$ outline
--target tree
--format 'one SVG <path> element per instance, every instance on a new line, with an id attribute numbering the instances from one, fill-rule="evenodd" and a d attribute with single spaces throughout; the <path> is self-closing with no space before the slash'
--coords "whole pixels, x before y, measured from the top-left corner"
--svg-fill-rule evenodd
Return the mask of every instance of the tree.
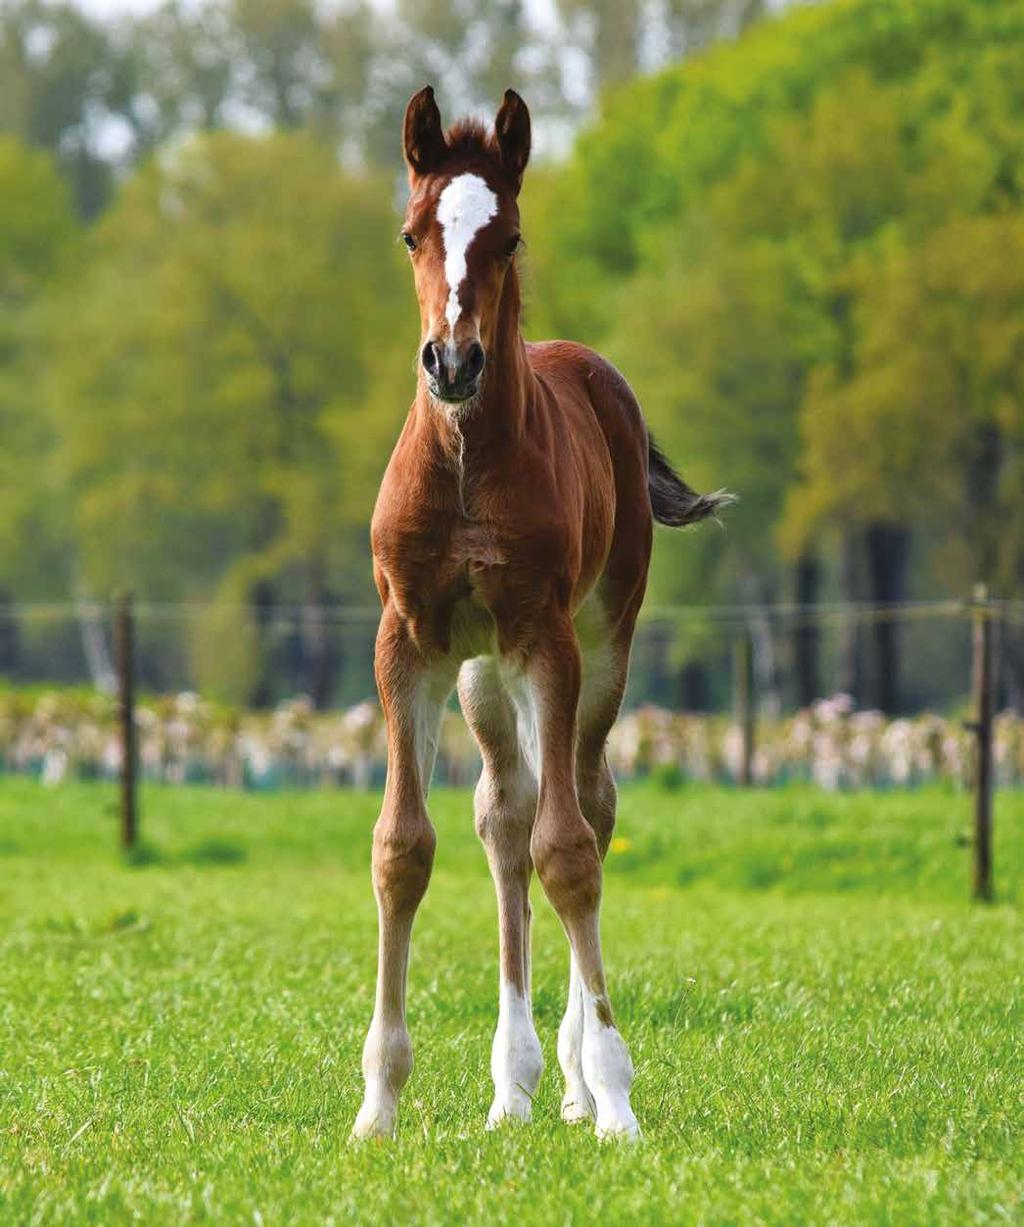
<path id="1" fill-rule="evenodd" d="M 10 135 L 0 137 L 0 439 L 0 594 L 27 592 L 35 596 L 54 596 L 64 589 L 68 578 L 62 538 L 62 502 L 52 482 L 49 461 L 52 444 L 51 426 L 40 404 L 40 377 L 43 358 L 38 341 L 42 297 L 75 239 L 75 227 L 67 192 L 49 155 L 28 149 Z M 0 670 L 11 665 L 0 661 Z"/>
<path id="2" fill-rule="evenodd" d="M 209 641 L 259 632 L 258 604 L 321 604 L 334 597 L 365 597 L 370 586 L 363 542 L 375 481 L 404 406 L 397 386 L 416 338 L 384 182 L 342 173 L 330 156 L 301 135 L 254 139 L 222 134 L 207 137 L 147 166 L 125 189 L 94 237 L 83 274 L 54 321 L 60 346 L 54 393 L 61 442 L 59 459 L 75 504 L 75 540 L 87 575 L 98 592 L 129 585 L 141 596 L 177 598 L 218 593 L 239 604 L 244 625 L 209 625 L 201 636 L 205 663 L 215 674 L 220 653 Z M 310 622 L 302 633 L 308 687 L 320 703 L 329 697 L 331 666 L 321 631 Z M 273 682 L 259 677 L 242 698 L 269 694 Z M 233 679 L 207 675 L 226 694 Z"/>
<path id="3" fill-rule="evenodd" d="M 71 184 L 78 213 L 89 218 L 97 213 L 108 198 L 112 181 L 112 167 L 97 145 L 98 126 L 105 120 L 121 116 L 132 91 L 124 73 L 125 61 L 103 27 L 69 3 L 46 4 L 39 0 L 22 0 L 0 6 L 0 78 L 5 83 L 0 95 L 0 129 L 15 133 L 25 142 L 51 151 Z"/>
<path id="4" fill-rule="evenodd" d="M 654 599 L 717 589 L 724 599 L 758 600 L 781 591 L 784 564 L 793 564 L 792 589 L 801 601 L 816 600 L 818 584 L 838 583 L 851 596 L 894 601 L 909 591 L 911 531 L 923 532 L 921 519 L 886 517 L 878 500 L 817 521 L 817 529 L 801 532 L 795 526 L 826 484 L 789 502 L 787 489 L 804 468 L 808 418 L 824 413 L 822 387 L 840 391 L 860 374 L 861 299 L 876 267 L 893 247 L 911 249 L 954 220 L 1016 207 L 1021 199 L 1021 82 L 1024 78 L 1024 5 L 972 0 L 932 0 L 914 7 L 862 1 L 794 13 L 655 78 L 610 94 L 600 123 L 583 135 L 566 170 L 544 185 L 538 201 L 549 225 L 538 252 L 540 269 L 554 282 L 542 309 L 566 332 L 608 347 L 637 386 L 654 426 L 698 478 L 736 488 L 742 498 L 712 559 L 681 544 L 661 547 L 669 562 L 651 578 Z M 874 629 L 873 691 L 861 694 L 887 706 L 898 705 L 898 640 L 890 624 Z M 793 647 L 802 700 L 818 671 L 814 637 L 797 631 Z M 835 413 L 835 439 L 843 440 L 843 415 Z M 781 555 L 775 548 L 787 503 Z M 857 453 L 846 467 L 859 468 L 866 453 Z M 930 429 L 922 416 L 912 429 Z"/>
<path id="5" fill-rule="evenodd" d="M 840 381 L 830 369 L 820 372 L 801 421 L 804 439 L 803 481 L 792 491 L 787 520 L 789 530 L 800 535 L 826 519 L 863 519 L 866 514 L 885 522 L 929 522 L 943 537 L 957 539 L 963 560 L 952 574 L 1010 592 L 1020 583 L 1024 553 L 1024 512 L 1019 495 L 1024 483 L 1021 446 L 1024 430 L 1024 221 L 1015 213 L 952 220 L 919 244 L 894 246 L 881 261 L 862 270 L 857 288 L 855 375 Z"/>

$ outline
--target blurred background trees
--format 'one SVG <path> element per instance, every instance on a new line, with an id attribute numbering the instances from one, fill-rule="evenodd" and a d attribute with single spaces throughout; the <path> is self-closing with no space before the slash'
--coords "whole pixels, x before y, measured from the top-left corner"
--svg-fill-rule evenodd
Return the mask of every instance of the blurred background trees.
<path id="1" fill-rule="evenodd" d="M 649 605 L 737 602 L 749 606 L 761 689 L 779 706 L 840 686 L 889 710 L 948 697 L 953 664 L 935 645 L 906 658 L 894 623 L 847 627 L 830 639 L 799 625 L 783 641 L 758 611 L 775 601 L 887 601 L 965 593 L 979 579 L 1009 597 L 1024 584 L 1022 365 L 1024 356 L 1024 0 L 843 0 L 785 9 L 756 0 L 637 2 L 429 0 L 321 5 L 309 0 L 209 0 L 102 19 L 70 3 L 0 2 L 0 603 L 106 596 L 122 586 L 151 601 L 198 603 L 188 634 L 162 639 L 147 681 L 156 687 L 187 678 L 235 702 L 269 702 L 295 677 L 320 704 L 368 690 L 368 630 L 334 635 L 322 607 L 372 605 L 366 527 L 376 485 L 413 390 L 414 298 L 394 240 L 402 190 L 398 126 L 407 95 L 430 78 L 450 119 L 469 109 L 489 117 L 504 85 L 516 84 L 535 112 L 538 156 L 524 192 L 528 334 L 571 336 L 607 351 L 633 383 L 655 432 L 695 485 L 739 491 L 725 531 L 659 535 Z M 721 703 L 724 643 L 690 620 L 636 659 L 637 692 L 693 707 Z M 74 673 L 74 644 L 0 616 L 0 674 Z M 1024 694 L 1024 659 L 1010 637 L 1008 697 Z M 269 634 L 282 609 L 297 610 L 289 635 Z"/>

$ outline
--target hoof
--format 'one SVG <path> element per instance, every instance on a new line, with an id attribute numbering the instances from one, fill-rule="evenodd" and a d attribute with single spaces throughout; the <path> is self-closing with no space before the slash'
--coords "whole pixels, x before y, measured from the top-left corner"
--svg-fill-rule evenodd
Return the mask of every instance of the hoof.
<path id="1" fill-rule="evenodd" d="M 529 1123 L 532 1119 L 532 1103 L 529 1096 L 518 1090 L 495 1098 L 488 1113 L 486 1129 L 495 1130 L 508 1123 L 516 1124 Z"/>
<path id="2" fill-rule="evenodd" d="M 397 1115 L 394 1109 L 389 1109 L 364 1103 L 357 1116 L 350 1135 L 350 1141 L 358 1141 L 376 1139 L 394 1139 L 397 1127 Z"/>
<path id="3" fill-rule="evenodd" d="M 577 1124 L 593 1121 L 596 1115 L 594 1100 L 589 1091 L 584 1086 L 577 1090 L 566 1090 L 561 1103 L 561 1116 L 563 1121 L 568 1124 Z"/>
<path id="4" fill-rule="evenodd" d="M 632 1144 L 639 1142 L 641 1138 L 641 1131 L 634 1115 L 630 1112 L 626 1114 L 620 1114 L 614 1117 L 603 1120 L 598 1120 L 595 1130 L 596 1137 L 602 1141 L 624 1142 Z"/>

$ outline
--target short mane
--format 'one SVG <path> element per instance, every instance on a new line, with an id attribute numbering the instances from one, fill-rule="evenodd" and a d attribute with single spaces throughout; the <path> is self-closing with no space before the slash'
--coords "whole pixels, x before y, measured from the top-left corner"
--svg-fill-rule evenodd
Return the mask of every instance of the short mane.
<path id="1" fill-rule="evenodd" d="M 448 152 L 447 156 L 463 158 L 477 155 L 500 161 L 494 130 L 480 120 L 473 118 L 464 118 L 453 124 L 445 134 L 445 142 Z"/>

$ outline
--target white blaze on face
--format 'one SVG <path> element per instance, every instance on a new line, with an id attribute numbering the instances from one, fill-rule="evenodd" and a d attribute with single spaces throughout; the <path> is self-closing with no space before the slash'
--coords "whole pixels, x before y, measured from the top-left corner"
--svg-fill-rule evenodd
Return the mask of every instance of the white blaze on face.
<path id="1" fill-rule="evenodd" d="M 446 318 L 452 335 L 460 315 L 459 292 L 467 273 L 467 255 L 470 244 L 481 228 L 496 215 L 498 204 L 497 197 L 480 176 L 470 173 L 454 177 L 440 194 L 436 212 L 437 219 L 441 227 L 445 256 L 445 274 L 449 292 L 446 310 Z"/>

